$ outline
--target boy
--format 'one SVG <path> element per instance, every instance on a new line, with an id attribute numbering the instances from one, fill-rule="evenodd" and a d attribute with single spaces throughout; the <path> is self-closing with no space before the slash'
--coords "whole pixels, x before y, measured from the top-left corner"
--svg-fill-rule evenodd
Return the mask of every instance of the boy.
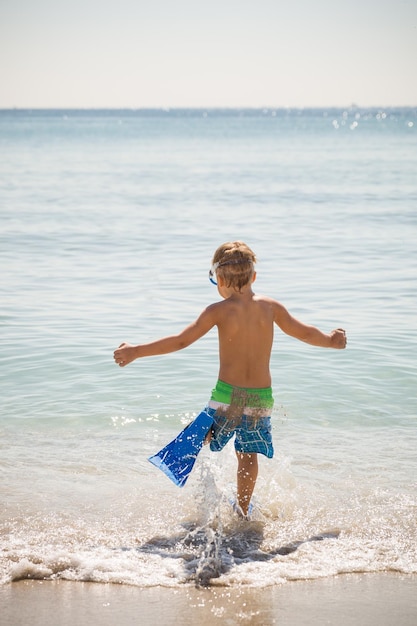
<path id="1" fill-rule="evenodd" d="M 273 404 L 270 369 L 270 358 L 273 340 L 274 324 L 278 325 L 283 332 L 311 345 L 341 349 L 347 347 L 345 330 L 337 329 L 326 335 L 314 326 L 306 325 L 291 316 L 282 304 L 268 297 L 258 295 L 253 292 L 252 285 L 256 278 L 254 253 L 245 243 L 238 241 L 224 243 L 215 252 L 208 278 L 216 285 L 222 300 L 207 307 L 198 318 L 178 334 L 166 337 L 146 344 L 133 346 L 124 342 L 114 353 L 115 362 L 122 368 L 137 358 L 168 353 L 185 348 L 203 336 L 213 327 L 217 325 L 219 342 L 219 379 L 213 391 L 207 410 L 215 419 L 207 440 L 212 451 L 220 451 L 235 434 L 235 448 L 238 461 L 237 478 L 237 502 L 244 517 L 248 517 L 248 511 L 258 472 L 258 452 L 270 458 L 273 454 L 270 419 Z"/>

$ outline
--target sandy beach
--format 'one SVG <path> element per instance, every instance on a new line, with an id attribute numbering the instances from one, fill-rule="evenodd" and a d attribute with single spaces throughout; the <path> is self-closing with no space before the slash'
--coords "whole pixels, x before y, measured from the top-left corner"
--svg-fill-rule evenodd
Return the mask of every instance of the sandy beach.
<path id="1" fill-rule="evenodd" d="M 203 590 L 189 587 L 171 589 L 158 587 L 140 588 L 132 586 L 60 581 L 22 581 L 3 586 L 0 590 L 1 626 L 90 626 L 91 624 L 129 626 L 133 624 L 170 626 L 175 624 L 207 626 L 217 623 L 224 625 L 245 624 L 260 626 L 283 624 L 290 626 L 340 625 L 383 626 L 414 626 L 417 622 L 417 577 L 391 573 L 375 574 L 352 574 L 312 581 L 297 581 L 266 588 L 249 588 L 211 587 Z"/>

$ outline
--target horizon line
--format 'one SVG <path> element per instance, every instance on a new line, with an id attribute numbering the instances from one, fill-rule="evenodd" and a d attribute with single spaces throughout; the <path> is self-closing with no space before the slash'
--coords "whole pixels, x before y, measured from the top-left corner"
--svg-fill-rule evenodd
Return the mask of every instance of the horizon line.
<path id="1" fill-rule="evenodd" d="M 234 111 L 238 110 L 251 111 L 266 111 L 311 110 L 340 109 L 342 110 L 371 109 L 410 109 L 417 108 L 417 103 L 412 105 L 408 104 L 384 105 L 380 104 L 366 105 L 352 103 L 348 105 L 336 105 L 332 104 L 324 105 L 281 105 L 277 106 L 271 105 L 217 105 L 207 106 L 201 105 L 195 106 L 181 105 L 167 106 L 154 105 L 140 106 L 109 106 L 105 105 L 95 106 L 29 106 L 0 106 L 0 111 L 26 111 L 30 110 L 39 111 L 56 111 L 63 110 L 86 111 L 159 111 L 166 112 L 182 110 L 185 111 Z"/>

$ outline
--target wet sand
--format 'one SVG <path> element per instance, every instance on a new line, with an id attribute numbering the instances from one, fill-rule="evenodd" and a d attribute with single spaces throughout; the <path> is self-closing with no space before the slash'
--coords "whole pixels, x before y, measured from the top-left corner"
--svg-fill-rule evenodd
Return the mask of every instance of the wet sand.
<path id="1" fill-rule="evenodd" d="M 266 626 L 277 624 L 288 626 L 322 626 L 326 625 L 357 626 L 415 626 L 417 622 L 417 575 L 408 576 L 392 573 L 375 574 L 352 574 L 317 580 L 288 582 L 284 584 L 260 589 L 250 588 L 211 587 L 206 589 L 197 589 L 193 587 L 175 588 L 139 588 L 135 586 L 59 581 L 21 581 L 0 587 L 0 626 L 90 626 L 95 623 L 104 626 L 130 626 L 134 624 L 145 626 L 197 625 L 202 626 L 245 624 L 256 626 Z"/>

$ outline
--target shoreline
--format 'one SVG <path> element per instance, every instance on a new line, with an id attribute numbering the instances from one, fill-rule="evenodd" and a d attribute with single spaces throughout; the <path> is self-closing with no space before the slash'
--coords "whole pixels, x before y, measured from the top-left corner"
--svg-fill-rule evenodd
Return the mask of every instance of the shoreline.
<path id="1" fill-rule="evenodd" d="M 288 582 L 265 588 L 243 587 L 212 587 L 198 589 L 192 586 L 180 588 L 146 587 L 85 582 L 24 580 L 0 586 L 1 623 L 10 626 L 85 626 L 98 623 L 102 626 L 129 626 L 139 623 L 143 626 L 151 626 L 158 622 L 164 626 L 187 625 L 211 626 L 215 624 L 250 624 L 256 626 L 283 624 L 287 626 L 321 626 L 326 623 L 347 626 L 391 626 L 395 624 L 414 626 L 417 622 L 417 574 L 382 573 L 365 573 L 343 574 L 329 578 Z"/>

